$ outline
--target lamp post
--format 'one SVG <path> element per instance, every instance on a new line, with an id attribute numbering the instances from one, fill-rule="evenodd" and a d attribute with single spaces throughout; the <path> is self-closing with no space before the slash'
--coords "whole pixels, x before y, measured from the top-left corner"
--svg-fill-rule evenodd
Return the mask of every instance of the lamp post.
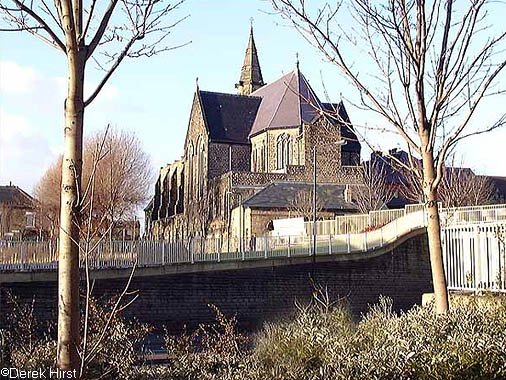
<path id="1" fill-rule="evenodd" d="M 312 252 L 313 260 L 314 262 L 315 258 L 317 249 L 316 242 L 316 226 L 317 212 L 316 208 L 317 186 L 317 146 L 315 143 L 313 146 L 313 201 L 313 227 L 312 225 L 313 241 Z M 343 139 L 327 145 L 332 145 L 341 146 L 346 145 L 346 141 Z"/>

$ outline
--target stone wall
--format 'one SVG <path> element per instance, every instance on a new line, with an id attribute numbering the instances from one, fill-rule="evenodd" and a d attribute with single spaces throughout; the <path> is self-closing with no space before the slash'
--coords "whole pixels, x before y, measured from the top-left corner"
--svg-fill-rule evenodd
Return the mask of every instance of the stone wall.
<path id="1" fill-rule="evenodd" d="M 248 145 L 220 143 L 211 142 L 209 148 L 209 166 L 208 170 L 209 179 L 215 178 L 229 172 L 230 166 L 232 170 L 240 172 L 245 171 L 249 171 L 250 161 L 251 147 Z"/>
<path id="2" fill-rule="evenodd" d="M 139 297 L 125 312 L 126 317 L 152 324 L 158 328 L 165 324 L 172 331 L 179 331 L 185 324 L 190 328 L 213 320 L 213 314 L 207 304 L 213 304 L 228 315 L 236 314 L 242 330 L 255 330 L 265 322 L 277 320 L 293 313 L 295 301 L 306 303 L 310 301 L 313 290 L 312 282 L 326 286 L 333 297 L 345 297 L 348 301 L 354 316 L 357 317 L 368 309 L 368 305 L 376 303 L 380 294 L 393 298 L 394 308 L 406 310 L 415 304 L 421 303 L 423 293 L 432 292 L 429 258 L 425 234 L 408 240 L 390 252 L 376 257 L 351 261 L 332 261 L 331 257 L 324 262 L 295 264 L 283 266 L 273 265 L 269 267 L 225 271 L 133 278 L 131 290 L 138 290 Z M 39 320 L 55 320 L 57 307 L 56 298 L 57 286 L 56 282 L 44 283 L 28 283 L 2 284 L 0 290 L 0 322 L 4 327 L 7 316 L 12 312 L 12 305 L 7 296 L 8 290 L 19 297 L 22 302 L 31 303 L 34 298 L 35 314 Z M 101 296 L 119 294 L 126 280 L 97 280 L 95 286 L 96 294 Z"/>

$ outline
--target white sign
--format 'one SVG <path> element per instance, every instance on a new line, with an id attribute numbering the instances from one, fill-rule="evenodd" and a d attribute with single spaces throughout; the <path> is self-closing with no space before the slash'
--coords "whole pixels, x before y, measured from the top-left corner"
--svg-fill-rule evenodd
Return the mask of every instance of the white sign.
<path id="1" fill-rule="evenodd" d="M 272 232 L 272 236 L 301 236 L 305 235 L 304 218 L 300 217 L 299 218 L 295 218 L 279 219 L 273 220 L 273 225 L 274 229 Z"/>

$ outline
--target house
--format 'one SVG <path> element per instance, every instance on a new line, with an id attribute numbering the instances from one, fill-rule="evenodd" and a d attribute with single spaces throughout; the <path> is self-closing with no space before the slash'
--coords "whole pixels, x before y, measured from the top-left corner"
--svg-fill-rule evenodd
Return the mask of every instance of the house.
<path id="1" fill-rule="evenodd" d="M 6 186 L 0 186 L 0 239 L 9 238 L 24 238 L 37 235 L 35 204 L 34 199 L 26 192 L 20 188 L 11 183 Z"/>

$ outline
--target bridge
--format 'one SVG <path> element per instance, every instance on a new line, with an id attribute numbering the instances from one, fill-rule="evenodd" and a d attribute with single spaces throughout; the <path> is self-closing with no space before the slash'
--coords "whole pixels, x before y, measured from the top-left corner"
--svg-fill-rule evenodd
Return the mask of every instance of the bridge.
<path id="1" fill-rule="evenodd" d="M 340 216 L 335 219 L 306 224 L 307 233 L 303 236 L 281 236 L 265 235 L 250 241 L 194 238 L 181 241 L 108 241 L 104 240 L 81 242 L 81 266 L 90 268 L 94 278 L 127 278 L 135 266 L 135 276 L 149 276 L 206 272 L 288 265 L 300 263 L 357 260 L 371 258 L 390 251 L 412 237 L 424 234 L 427 221 L 422 205 L 408 205 L 404 209 L 377 211 L 361 215 Z M 449 288 L 457 290 L 472 290 L 487 289 L 497 291 L 506 291 L 506 254 L 505 250 L 506 204 L 453 208 L 440 208 L 445 267 Z M 47 281 L 56 281 L 57 257 L 57 243 L 50 241 L 33 242 L 21 241 L 0 241 L 0 283 Z M 311 237 L 314 227 L 316 231 L 316 241 Z"/>
<path id="2" fill-rule="evenodd" d="M 352 314 L 358 318 L 381 295 L 392 298 L 395 310 L 405 310 L 421 302 L 422 294 L 432 291 L 431 276 L 425 227 L 427 221 L 421 205 L 413 205 L 401 210 L 385 210 L 363 215 L 341 216 L 333 220 L 307 224 L 305 236 L 263 236 L 249 242 L 194 238 L 184 241 L 99 241 L 81 242 L 81 266 L 90 268 L 94 297 L 115 297 L 123 291 L 128 278 L 135 267 L 130 289 L 139 296 L 125 311 L 125 316 L 153 326 L 161 332 L 165 327 L 176 334 L 186 325 L 190 330 L 202 323 L 212 322 L 215 317 L 207 305 L 214 304 L 225 314 L 236 315 L 242 331 L 254 331 L 266 321 L 275 321 L 294 312 L 294 301 L 305 303 L 311 300 L 315 284 L 325 286 L 331 296 L 345 298 Z M 505 264 L 504 233 L 506 229 L 506 204 L 441 210 L 445 265 L 449 289 L 505 291 Z M 34 314 L 41 321 L 55 321 L 57 308 L 57 248 L 55 242 L 0 242 L 0 328 L 7 325 L 7 317 L 15 312 L 15 304 L 31 305 Z M 312 240 L 313 228 L 316 233 L 316 245 Z M 11 293 L 19 301 L 13 303 Z"/>

